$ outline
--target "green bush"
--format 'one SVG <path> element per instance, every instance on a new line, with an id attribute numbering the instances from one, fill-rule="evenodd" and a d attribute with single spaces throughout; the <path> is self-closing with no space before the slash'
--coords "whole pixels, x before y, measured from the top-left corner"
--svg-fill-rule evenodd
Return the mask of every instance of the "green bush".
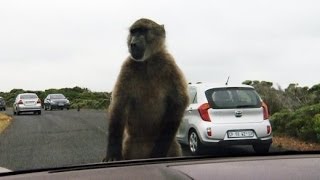
<path id="1" fill-rule="evenodd" d="M 316 114 L 313 119 L 314 123 L 314 130 L 316 134 L 317 141 L 320 142 L 320 114 Z"/>
<path id="2" fill-rule="evenodd" d="M 316 105 L 307 106 L 300 108 L 293 112 L 289 111 L 284 111 L 277 113 L 274 114 L 270 119 L 275 133 L 280 133 L 288 135 L 293 137 L 297 137 L 303 140 L 307 141 L 320 142 L 320 104 L 314 104 Z"/>

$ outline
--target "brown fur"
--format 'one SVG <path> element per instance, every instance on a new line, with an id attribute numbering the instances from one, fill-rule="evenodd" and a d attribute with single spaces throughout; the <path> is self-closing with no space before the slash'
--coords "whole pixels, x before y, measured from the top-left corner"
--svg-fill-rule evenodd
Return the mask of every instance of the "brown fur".
<path id="1" fill-rule="evenodd" d="M 137 62 L 128 57 L 123 64 L 112 94 L 112 100 L 109 109 L 108 117 L 109 121 L 109 131 L 106 161 L 126 159 L 135 159 L 170 156 L 181 156 L 181 148 L 175 139 L 175 135 L 182 119 L 186 107 L 188 102 L 187 87 L 187 83 L 181 71 L 176 64 L 173 57 L 166 51 L 164 43 L 165 33 L 163 26 L 161 26 L 148 19 L 140 19 L 133 24 L 131 28 L 139 26 L 150 28 L 146 38 L 148 49 L 150 55 L 144 62 Z M 131 36 L 129 34 L 128 41 L 128 47 Z"/>

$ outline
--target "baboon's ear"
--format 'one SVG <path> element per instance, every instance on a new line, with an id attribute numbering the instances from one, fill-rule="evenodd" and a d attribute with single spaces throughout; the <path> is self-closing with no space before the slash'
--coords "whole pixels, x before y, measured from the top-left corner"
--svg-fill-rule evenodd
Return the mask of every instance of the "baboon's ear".
<path id="1" fill-rule="evenodd" d="M 166 31 L 165 33 L 165 29 L 164 25 L 161 25 L 161 28 L 165 35 Z"/>
<path id="2" fill-rule="evenodd" d="M 165 32 L 165 28 L 163 24 L 162 23 L 161 27 Z"/>

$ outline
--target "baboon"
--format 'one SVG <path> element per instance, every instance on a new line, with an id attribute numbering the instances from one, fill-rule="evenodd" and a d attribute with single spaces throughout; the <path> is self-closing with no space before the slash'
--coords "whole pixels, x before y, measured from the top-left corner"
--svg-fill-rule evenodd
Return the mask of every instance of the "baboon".
<path id="1" fill-rule="evenodd" d="M 175 62 L 173 57 L 167 51 L 165 45 L 165 38 L 166 36 L 164 26 L 148 19 L 139 19 L 130 27 L 127 42 L 130 55 L 125 61 L 122 66 L 112 93 L 112 99 L 108 111 L 109 131 L 108 138 L 107 153 L 104 161 L 108 161 L 150 158 L 181 156 L 181 145 L 176 141 L 175 136 L 188 103 L 187 83 L 181 71 Z"/>

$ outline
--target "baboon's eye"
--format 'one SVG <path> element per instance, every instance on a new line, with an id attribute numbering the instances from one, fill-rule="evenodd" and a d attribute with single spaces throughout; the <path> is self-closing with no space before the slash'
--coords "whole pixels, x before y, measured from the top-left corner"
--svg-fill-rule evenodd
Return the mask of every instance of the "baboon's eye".
<path id="1" fill-rule="evenodd" d="M 144 28 L 133 28 L 135 29 L 131 29 L 130 32 L 130 33 L 134 35 L 139 34 L 143 34 L 147 33 L 148 29 Z"/>

